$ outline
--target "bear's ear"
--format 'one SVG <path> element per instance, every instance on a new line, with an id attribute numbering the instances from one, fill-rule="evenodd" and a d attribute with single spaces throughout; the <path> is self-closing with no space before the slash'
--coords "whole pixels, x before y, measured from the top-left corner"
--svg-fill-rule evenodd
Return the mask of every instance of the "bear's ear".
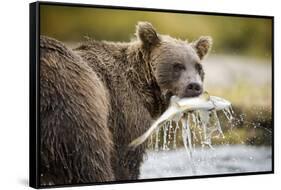
<path id="1" fill-rule="evenodd" d="M 136 27 L 136 34 L 138 38 L 139 39 L 140 39 L 143 45 L 147 47 L 150 47 L 157 44 L 160 41 L 156 31 L 152 25 L 148 22 L 138 22 L 137 26 Z"/>
<path id="2" fill-rule="evenodd" d="M 200 59 L 203 59 L 206 54 L 207 56 L 207 54 L 211 48 L 212 44 L 212 38 L 208 36 L 203 36 L 199 38 L 199 39 L 194 42 L 192 42 L 192 45 L 195 49 Z"/>

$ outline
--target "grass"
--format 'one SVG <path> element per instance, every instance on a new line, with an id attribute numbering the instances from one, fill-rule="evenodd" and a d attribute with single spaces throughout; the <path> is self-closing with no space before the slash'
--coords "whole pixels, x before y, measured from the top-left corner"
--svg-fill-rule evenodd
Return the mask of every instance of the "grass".
<path id="1" fill-rule="evenodd" d="M 226 99 L 230 101 L 231 101 L 232 105 L 234 105 L 238 107 L 246 108 L 259 107 L 271 107 L 272 105 L 272 93 L 271 84 L 266 84 L 262 86 L 254 86 L 249 84 L 244 81 L 239 81 L 234 85 L 229 88 L 216 88 L 218 89 L 213 88 L 209 90 L 210 94 L 225 98 Z"/>

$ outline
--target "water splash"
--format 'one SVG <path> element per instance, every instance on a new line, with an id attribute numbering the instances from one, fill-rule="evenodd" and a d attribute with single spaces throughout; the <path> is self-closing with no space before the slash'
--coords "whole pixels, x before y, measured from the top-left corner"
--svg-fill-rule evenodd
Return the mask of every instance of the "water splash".
<path id="1" fill-rule="evenodd" d="M 155 150 L 158 151 L 159 149 L 159 130 L 161 129 L 157 128 L 155 132 L 155 137 L 156 135 L 155 140 Z"/>
<path id="2" fill-rule="evenodd" d="M 196 166 L 193 159 L 193 155 L 195 150 L 196 143 L 200 143 L 202 148 L 208 147 L 209 148 L 214 149 L 212 145 L 212 138 L 224 138 L 224 134 L 222 130 L 221 124 L 217 113 L 218 111 L 214 109 L 208 111 L 204 110 L 190 111 L 183 114 L 181 118 L 178 121 L 174 122 L 175 126 L 173 126 L 173 122 L 170 120 L 164 123 L 161 128 L 163 133 L 162 146 L 162 150 L 169 150 L 171 146 L 173 149 L 177 149 L 177 134 L 181 128 L 181 133 L 182 141 L 189 158 L 192 172 L 196 175 Z M 230 106 L 229 108 L 222 110 L 227 120 L 228 120 L 230 124 L 233 120 L 233 110 Z M 154 145 L 156 151 L 160 150 L 160 142 L 159 137 L 160 133 L 158 128 L 155 133 L 155 147 Z"/>
<path id="3" fill-rule="evenodd" d="M 221 124 L 216 110 L 212 110 L 204 111 L 202 110 L 198 111 L 194 111 L 185 113 L 179 121 L 174 123 L 177 124 L 173 130 L 172 120 L 170 120 L 163 124 L 161 128 L 163 132 L 162 138 L 163 136 L 162 143 L 163 141 L 162 148 L 164 150 L 169 150 L 169 147 L 173 147 L 175 149 L 177 146 L 177 134 L 181 124 L 182 132 L 182 136 L 183 144 L 186 144 L 187 148 L 190 149 L 194 148 L 196 143 L 197 142 L 201 143 L 202 147 L 208 146 L 208 147 L 212 148 L 212 138 L 224 138 L 224 134 L 222 130 Z M 233 111 L 231 107 L 226 109 L 222 110 L 230 124 L 233 120 Z M 155 149 L 158 150 L 159 148 L 159 127 L 155 133 Z"/>
<path id="4" fill-rule="evenodd" d="M 170 126 L 169 127 L 169 122 L 168 122 L 164 124 L 163 131 L 163 150 L 168 150 L 167 141 L 167 133 Z"/>
<path id="5" fill-rule="evenodd" d="M 189 115 L 187 114 L 185 114 L 181 121 L 182 123 L 182 137 L 184 145 L 185 148 L 189 156 L 190 160 L 190 164 L 192 173 L 195 174 L 196 174 L 196 170 L 195 165 L 193 159 L 193 149 L 192 145 L 191 132 L 190 128 L 189 119 L 188 120 Z"/>
<path id="6" fill-rule="evenodd" d="M 188 115 L 185 115 L 183 119 L 182 120 L 182 137 L 184 145 L 184 146 L 189 154 L 190 156 L 191 159 L 192 157 L 192 152 L 193 150 L 191 140 L 192 142 L 191 135 L 190 126 L 188 120 Z"/>
<path id="7" fill-rule="evenodd" d="M 167 141 L 167 145 L 168 149 L 169 149 L 171 142 L 171 136 L 172 126 L 171 128 L 172 124 L 172 121 L 170 121 L 172 120 L 168 121 L 168 130 L 167 131 L 168 135 L 167 139 L 168 137 Z"/>
<path id="8" fill-rule="evenodd" d="M 229 108 L 226 108 L 222 110 L 227 119 L 231 122 L 233 119 L 233 112 L 234 114 L 232 107 L 231 109 L 231 105 Z"/>
<path id="9" fill-rule="evenodd" d="M 177 132 L 179 128 L 179 122 L 176 122 L 176 126 L 174 130 L 173 141 L 173 148 L 176 149 L 177 145 L 176 141 L 177 139 Z"/>

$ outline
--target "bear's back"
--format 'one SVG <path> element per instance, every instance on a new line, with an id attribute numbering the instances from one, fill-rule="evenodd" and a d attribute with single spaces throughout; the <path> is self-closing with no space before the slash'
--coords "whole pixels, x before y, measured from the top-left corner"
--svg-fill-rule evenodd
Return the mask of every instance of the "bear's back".
<path id="1" fill-rule="evenodd" d="M 132 179 L 136 179 L 139 174 L 139 170 L 132 170 L 130 164 L 135 164 L 134 168 L 138 168 L 137 164 L 140 164 L 143 158 L 141 155 L 144 154 L 146 144 L 144 144 L 133 151 L 128 150 L 128 144 L 133 140 L 145 132 L 150 125 L 152 119 L 149 113 L 145 107 L 143 101 L 135 88 L 138 86 L 139 81 L 135 80 L 139 73 L 131 64 L 127 54 L 130 44 L 126 43 L 100 42 L 95 41 L 76 48 L 75 50 L 89 65 L 97 74 L 104 83 L 108 90 L 111 104 L 111 109 L 109 115 L 109 127 L 113 135 L 113 140 L 115 147 L 115 153 L 112 158 L 112 163 L 116 179 L 119 180 L 131 178 Z M 128 165 L 121 170 L 120 169 L 120 162 L 127 163 Z M 133 163 L 128 164 L 129 160 Z"/>

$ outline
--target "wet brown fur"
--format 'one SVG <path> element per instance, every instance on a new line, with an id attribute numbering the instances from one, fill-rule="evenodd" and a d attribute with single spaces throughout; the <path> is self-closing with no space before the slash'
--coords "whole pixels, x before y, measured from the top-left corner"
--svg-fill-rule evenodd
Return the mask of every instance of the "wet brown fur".
<path id="1" fill-rule="evenodd" d="M 41 184 L 45 185 L 52 184 L 62 184 L 109 181 L 115 179 L 113 173 L 110 162 L 112 149 L 113 145 L 112 140 L 112 136 L 107 126 L 110 106 L 108 93 L 98 77 L 82 59 L 57 41 L 46 37 L 41 37 L 40 42 L 40 122 L 41 142 L 40 149 L 41 153 L 40 168 L 40 174 Z"/>
<path id="2" fill-rule="evenodd" d="M 58 184 L 86 182 L 93 182 L 137 179 L 139 175 L 139 170 L 145 151 L 146 143 L 134 149 L 128 149 L 128 144 L 147 130 L 153 119 L 157 118 L 167 107 L 173 84 L 175 79 L 168 65 L 162 64 L 163 71 L 162 78 L 157 75 L 159 71 L 158 58 L 163 50 L 163 43 L 169 43 L 166 38 L 157 34 L 151 24 L 144 22 L 137 25 L 137 39 L 128 43 L 121 43 L 89 40 L 72 51 L 57 41 L 46 37 L 41 37 L 40 47 L 41 51 L 41 90 L 40 94 L 41 98 L 41 154 L 42 182 Z M 170 38 L 171 43 L 187 43 Z M 191 54 L 198 57 L 196 49 Z M 206 53 L 201 52 L 203 57 Z"/>

